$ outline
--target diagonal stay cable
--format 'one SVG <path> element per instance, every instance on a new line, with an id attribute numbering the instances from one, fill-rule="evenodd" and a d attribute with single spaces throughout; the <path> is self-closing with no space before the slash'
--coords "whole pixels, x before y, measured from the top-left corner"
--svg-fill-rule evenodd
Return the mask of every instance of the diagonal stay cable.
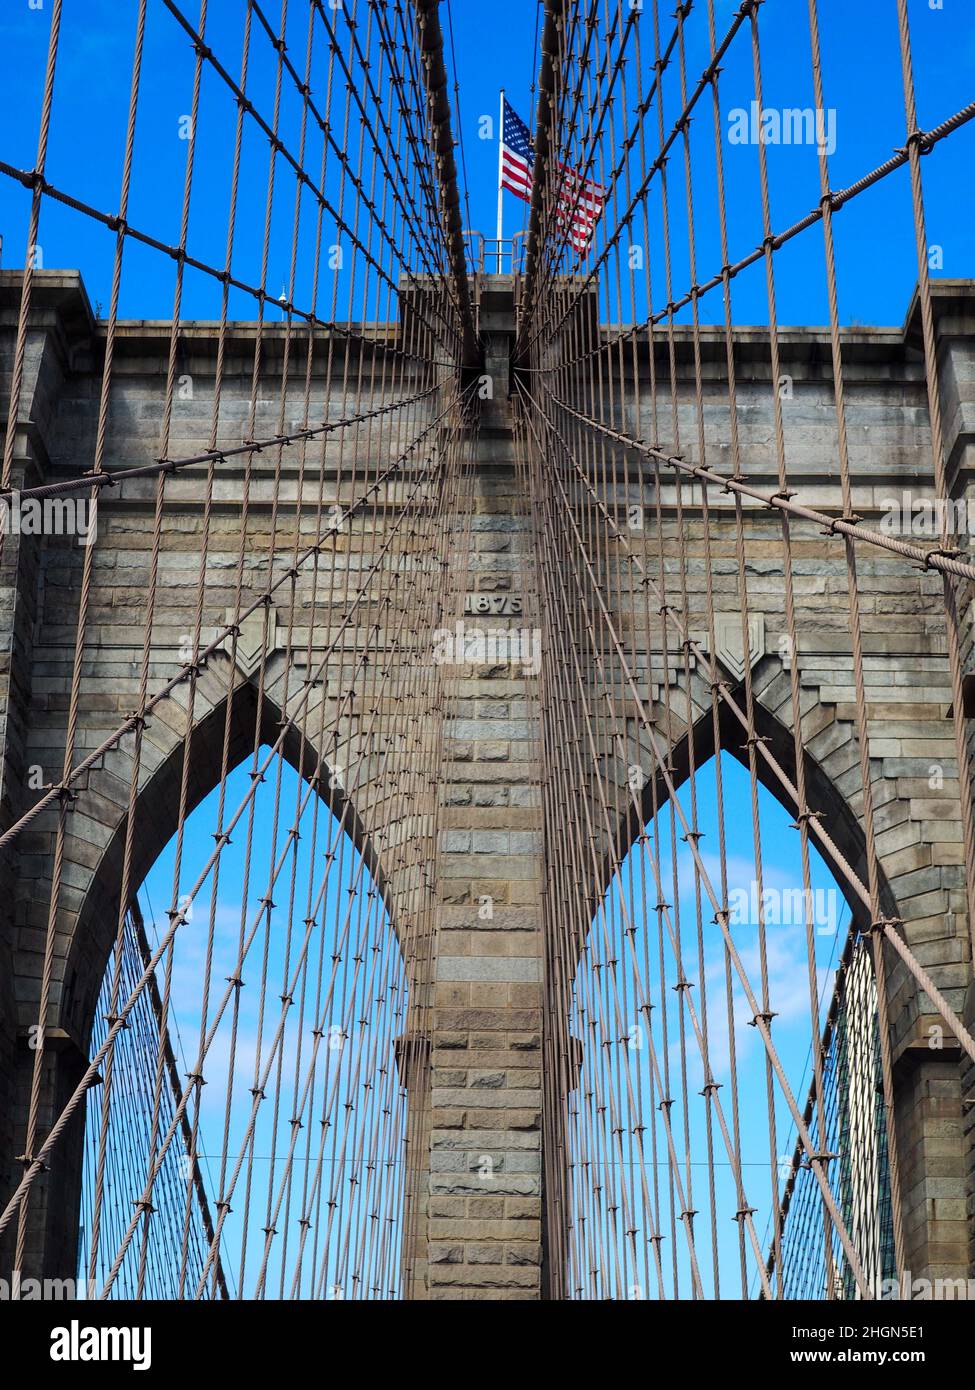
<path id="1" fill-rule="evenodd" d="M 306 549 L 300 557 L 244 609 L 237 616 L 235 621 L 220 629 L 212 641 L 201 650 L 195 662 L 188 662 L 139 710 L 134 712 L 65 777 L 47 789 L 43 797 L 0 836 L 0 848 L 9 843 L 51 803 L 70 793 L 74 782 L 108 752 L 115 747 L 126 734 L 136 729 L 156 707 L 192 675 L 197 675 L 228 638 L 239 634 L 240 624 L 251 614 L 270 603 L 272 596 L 282 584 L 291 580 L 308 560 L 319 554 L 326 543 L 336 539 L 338 529 L 333 527 L 322 539 Z M 346 519 L 356 514 L 379 489 L 386 480 L 399 472 L 410 455 L 447 415 L 453 407 L 452 402 L 414 441 L 409 448 L 378 477 L 343 514 Z M 428 395 L 438 388 L 432 387 L 423 395 Z M 471 392 L 476 382 L 466 389 Z"/>
<path id="2" fill-rule="evenodd" d="M 881 933 L 895 948 L 910 971 L 968 1055 L 975 1061 L 975 1038 L 948 1003 L 901 936 L 897 933 L 895 920 L 871 922 L 869 930 Z M 810 827 L 830 861 L 841 874 L 869 912 L 871 900 L 869 890 L 844 856 L 818 818 L 811 817 Z M 758 743 L 758 751 L 792 805 L 800 804 L 797 789 L 765 742 Z M 725 677 L 717 681 L 717 693 L 747 732 L 747 717 L 734 697 L 729 679 Z M 689 633 L 678 613 L 669 605 L 671 611 L 695 654 L 707 665 L 708 655 Z M 643 573 L 639 560 L 630 552 L 628 543 L 608 513 L 604 503 L 598 502 L 615 530 L 617 540 L 626 548 L 628 556 Z M 590 482 L 570 453 L 570 461 L 595 498 Z M 646 575 L 643 582 L 652 587 L 653 581 Z M 550 421 L 551 428 L 561 440 L 556 428 Z M 604 428 L 581 417 L 599 429 Z"/>
<path id="3" fill-rule="evenodd" d="M 322 438 L 330 433 L 365 423 L 396 411 L 409 408 L 438 389 L 434 386 L 414 395 L 357 415 L 302 428 L 296 431 L 243 442 L 237 446 L 209 449 L 199 453 L 174 459 L 158 459 L 152 463 L 107 471 L 101 469 L 92 470 L 73 478 L 20 490 L 0 489 L 0 503 L 8 503 L 15 497 L 20 501 L 61 495 L 68 492 L 84 489 L 113 487 L 135 478 L 155 477 L 162 473 L 173 473 L 195 465 L 225 462 L 231 458 L 283 447 Z"/>
<path id="4" fill-rule="evenodd" d="M 208 877 L 225 844 L 230 842 L 230 834 L 256 795 L 263 772 L 276 755 L 314 688 L 314 681 L 310 680 L 296 703 L 294 712 L 282 719 L 280 731 L 257 776 L 252 777 L 250 787 L 233 817 L 219 836 L 191 891 L 184 895 L 184 906 L 171 913 L 169 927 L 159 942 L 133 991 L 106 1033 L 105 1038 L 33 1159 L 0 1216 L 0 1234 L 6 1228 L 38 1174 L 45 1169 L 45 1161 L 98 1073 L 98 1069 L 120 1030 L 125 1026 L 126 1018 L 169 948 L 179 927 L 184 923 L 194 897 Z M 351 620 L 354 604 L 325 650 L 314 674 L 319 675 Z M 432 432 L 454 407 L 457 402 L 452 402 L 428 427 L 421 438 Z M 393 544 L 395 529 L 380 550 L 376 563 Z M 278 873 L 288 854 L 287 845 L 282 851 Z M 428 470 L 424 470 L 413 491 L 419 488 Z M 192 1082 L 186 1093 L 187 1099 L 196 1082 Z M 417 447 L 415 441 L 407 453 Z M 127 721 L 126 729 L 133 726 Z"/>

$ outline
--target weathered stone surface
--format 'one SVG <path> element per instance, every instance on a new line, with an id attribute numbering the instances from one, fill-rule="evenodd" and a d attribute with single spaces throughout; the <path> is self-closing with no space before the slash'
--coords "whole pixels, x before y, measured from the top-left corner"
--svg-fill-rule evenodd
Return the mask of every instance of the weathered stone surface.
<path id="1" fill-rule="evenodd" d="M 437 1299 L 537 1299 L 542 1291 L 542 986 L 545 956 L 539 891 L 544 875 L 535 676 L 518 662 L 491 661 L 459 667 L 444 731 L 439 839 L 418 839 L 359 787 L 356 801 L 395 893 L 397 873 L 435 863 L 437 979 L 428 980 L 432 1073 L 410 1102 L 423 1119 L 420 1173 L 411 1297 Z M 958 771 L 950 723 L 940 582 L 891 557 L 863 551 L 859 573 L 873 799 L 884 889 L 908 941 L 952 1006 L 975 1021 L 957 807 Z M 975 1070 L 922 1046 L 926 1007 L 906 970 L 896 968 L 889 980 L 907 1262 L 916 1276 L 968 1274 L 975 1204 Z M 5 738 L 0 793 L 4 826 L 24 812 L 27 767 L 55 778 L 63 758 L 77 596 L 78 553 L 7 536 L 0 601 L 0 715 Z M 799 628 L 800 721 L 819 809 L 851 862 L 861 863 L 863 799 L 856 734 L 855 684 L 842 547 L 797 529 L 793 568 Z M 76 279 L 54 273 L 38 275 L 14 480 L 65 477 L 90 460 L 103 336 L 86 315 Z M 874 524 L 894 490 L 929 487 L 930 449 L 923 376 L 914 342 L 899 329 L 870 329 L 845 344 L 854 506 Z M 106 501 L 89 620 L 78 749 L 90 752 L 136 703 L 152 525 L 152 487 L 139 485 L 121 517 Z M 25 1040 L 40 994 L 52 847 L 49 824 L 23 836 L 19 859 L 0 861 L 0 1189 L 17 1178 L 26 1095 Z M 123 750 L 91 770 L 79 826 L 67 839 L 51 1020 L 83 1043 L 111 939 L 91 929 L 91 881 L 123 814 L 131 771 L 130 755 Z M 521 625 L 534 625 L 532 523 L 520 493 L 510 417 L 500 397 L 482 420 L 469 555 L 450 556 L 452 591 L 522 599 Z M 807 502 L 839 507 L 828 336 L 813 328 L 782 331 L 783 366 L 796 385 L 785 415 L 791 481 Z M 778 645 L 784 631 L 780 525 L 767 508 L 745 506 L 749 608 L 756 617 L 753 677 L 763 727 L 787 766 L 792 736 L 791 682 Z M 153 688 L 170 677 L 182 634 L 190 628 L 204 477 L 192 470 L 171 480 L 175 522 L 160 557 L 159 611 L 149 672 Z M 118 342 L 108 448 L 112 461 L 152 458 L 168 326 L 130 325 Z M 971 489 L 974 363 L 972 287 L 945 284 L 936 293 L 951 476 L 958 493 Z M 637 680 L 665 735 L 675 740 L 710 708 L 704 670 L 663 672 L 661 632 L 644 610 L 615 614 L 637 660 Z M 750 484 L 773 491 L 777 477 L 765 330 L 738 330 L 741 443 Z M 74 1271 L 77 1189 L 47 1186 L 33 1211 L 29 1258 L 49 1272 Z M 218 478 L 209 581 L 214 629 L 232 602 L 241 477 L 230 469 Z M 215 344 L 214 330 L 197 326 L 182 335 L 198 387 L 197 400 L 176 422 L 174 445 L 198 448 L 208 433 Z M 702 329 L 706 437 L 711 465 L 729 470 L 722 330 Z M 732 502 L 712 496 L 713 567 L 724 617 L 740 611 Z M 144 772 L 158 770 L 182 737 L 185 693 L 177 690 L 145 730 Z M 231 332 L 225 420 L 237 438 L 247 421 L 249 327 Z M 685 441 L 697 441 L 691 330 L 676 326 L 677 414 Z M 701 521 L 687 516 L 687 589 L 694 627 L 703 627 L 705 578 Z M 255 584 L 270 531 L 272 474 L 258 475 L 252 497 L 255 547 L 244 577 Z M 7 391 L 18 276 L 0 273 L 0 386 Z M 135 873 L 140 874 L 173 832 L 172 807 L 148 807 Z M 292 650 L 327 640 L 340 618 L 313 613 L 301 584 Z M 265 324 L 269 367 L 257 433 L 277 433 L 270 381 L 279 366 L 283 330 Z M 677 574 L 676 490 L 669 475 L 661 484 L 664 562 Z M 326 506 L 350 500 L 330 444 L 320 491 Z M 198 719 L 219 711 L 224 681 L 207 672 L 198 684 Z M 614 505 L 648 505 L 647 491 L 632 480 L 607 483 Z M 215 785 L 214 750 L 200 750 L 191 792 L 202 796 Z M 299 471 L 290 457 L 281 482 L 282 519 L 299 500 Z M 495 378 L 505 380 L 511 322 L 492 337 Z M 619 557 L 603 554 L 608 592 L 626 592 Z M 70 1068 L 44 1077 L 44 1123 Z M 250 646 L 237 659 L 237 692 L 253 690 Z M 273 653 L 271 693 L 291 669 L 293 653 Z M 336 570 L 358 563 L 351 537 L 336 544 Z M 418 738 L 428 737 L 435 720 L 417 697 Z M 972 666 L 970 593 L 962 633 L 967 670 Z M 288 393 L 286 418 L 301 421 L 298 387 Z M 655 432 L 645 398 L 638 430 L 649 440 Z M 318 499 L 307 478 L 301 508 L 311 516 Z M 406 602 L 388 621 L 411 618 Z M 368 713 L 353 700 L 350 721 Z"/>

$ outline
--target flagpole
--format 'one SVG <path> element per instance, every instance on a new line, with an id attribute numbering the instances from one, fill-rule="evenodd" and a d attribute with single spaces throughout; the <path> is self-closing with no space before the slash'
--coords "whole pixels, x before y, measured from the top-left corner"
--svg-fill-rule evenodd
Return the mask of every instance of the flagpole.
<path id="1" fill-rule="evenodd" d="M 502 182 L 503 170 L 504 114 L 504 89 L 500 90 L 499 126 L 498 143 L 499 148 L 498 165 L 497 239 L 497 274 L 502 274 L 503 199 L 503 186 Z"/>

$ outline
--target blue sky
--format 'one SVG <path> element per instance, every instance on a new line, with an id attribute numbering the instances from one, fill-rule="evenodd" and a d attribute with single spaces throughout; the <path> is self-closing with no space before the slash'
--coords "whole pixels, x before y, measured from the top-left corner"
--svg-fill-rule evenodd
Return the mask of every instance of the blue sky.
<path id="1" fill-rule="evenodd" d="M 64 190 L 109 212 L 117 205 L 134 30 L 135 0 L 90 0 L 83 6 L 65 4 L 47 177 Z M 526 121 L 531 119 L 536 7 L 531 0 L 453 0 L 442 8 L 451 68 L 450 33 L 460 91 L 459 151 L 473 227 L 495 234 L 497 145 L 480 137 L 482 115 L 496 119 L 500 86 Z M 831 159 L 832 184 L 842 187 L 885 160 L 905 135 L 894 0 L 820 0 L 826 107 L 836 108 L 836 150 Z M 171 243 L 177 238 L 186 150 L 178 124 L 189 108 L 193 63 L 186 37 L 158 0 L 150 0 L 130 221 Z M 907 177 L 903 170 L 847 207 L 836 220 L 841 314 L 845 321 L 900 323 L 916 276 Z M 909 0 L 920 122 L 930 128 L 970 101 L 975 23 L 968 0 L 945 0 L 943 9 L 932 9 L 928 0 Z M 26 0 L 8 0 L 0 26 L 9 61 L 0 98 L 3 158 L 20 169 L 33 167 L 50 9 L 31 10 Z M 189 243 L 192 254 L 222 265 L 235 108 L 222 84 L 208 71 L 203 83 Z M 964 127 L 924 161 L 930 241 L 944 248 L 940 274 L 959 278 L 975 271 L 975 230 L 963 212 L 975 149 L 975 131 Z M 812 104 L 806 0 L 771 0 L 760 9 L 766 107 Z M 114 236 L 73 211 L 46 203 L 39 237 L 47 268 L 81 267 L 93 302 L 108 303 Z M 821 237 L 815 228 L 778 255 L 781 321 L 824 322 Z M 267 156 L 266 140 L 252 130 L 245 140 L 236 273 L 251 284 L 259 278 Z M 819 202 L 815 150 L 769 147 L 773 225 L 782 229 Z M 126 255 L 121 312 L 132 317 L 168 317 L 172 310 L 173 264 L 166 256 L 130 243 Z M 756 150 L 725 143 L 733 259 L 757 245 Z M 711 197 L 713 146 L 710 111 L 704 105 L 692 128 L 698 210 L 699 271 L 709 274 L 720 267 Z M 272 232 L 267 292 L 277 298 L 289 275 L 293 185 L 281 171 Z M 29 193 L 0 176 L 0 222 L 6 267 L 23 264 Z M 243 7 L 239 0 L 211 0 L 207 36 L 231 74 L 238 76 Z M 723 115 L 753 99 L 750 45 L 742 32 L 727 57 L 722 82 Z M 255 30 L 249 94 L 270 118 L 275 58 L 266 37 Z M 765 318 L 764 274 L 746 272 L 735 285 L 736 318 L 745 323 Z M 686 286 L 682 229 L 683 174 L 679 154 L 670 162 L 676 289 Z M 186 316 L 214 317 L 219 303 L 216 284 L 190 271 L 184 296 Z M 708 59 L 700 5 L 687 24 L 689 80 Z M 307 9 L 293 2 L 286 32 L 293 63 L 303 69 Z M 286 140 L 297 142 L 298 99 L 285 83 L 281 130 Z M 524 226 L 527 207 L 505 194 L 505 231 Z M 296 301 L 305 308 L 311 300 L 307 255 L 297 275 Z M 677 112 L 677 73 L 672 69 L 665 88 L 665 120 Z M 652 19 L 649 0 L 641 22 L 645 65 L 652 56 Z M 732 0 L 715 0 L 719 33 L 736 8 Z M 235 295 L 230 312 L 252 317 L 255 303 Z M 717 317 L 721 305 L 713 297 L 702 306 L 705 317 Z M 307 166 L 317 170 L 318 148 L 310 139 Z M 325 76 L 313 66 L 313 86 L 319 96 Z M 661 30 L 669 31 L 669 6 L 662 6 Z M 651 150 L 657 125 L 652 117 L 647 129 Z M 195 5 L 183 6 L 195 23 Z"/>
<path id="2" fill-rule="evenodd" d="M 219 811 L 216 788 L 191 814 L 184 830 L 182 872 L 176 899 L 189 915 L 175 937 L 171 979 L 171 1042 L 181 1077 L 195 1070 L 205 981 L 208 994 L 207 1027 L 215 1032 L 205 1058 L 197 1150 L 212 1213 L 220 1194 L 221 1154 L 227 1152 L 226 1184 L 247 1144 L 252 1088 L 274 1058 L 253 1133 L 249 1203 L 247 1166 L 238 1180 L 220 1246 L 229 1290 L 253 1298 L 264 1252 L 265 1208 L 280 1209 L 281 1238 L 272 1247 L 266 1297 L 288 1296 L 296 1267 L 297 1220 L 307 1211 L 316 1224 L 304 1254 L 300 1297 L 315 1297 L 319 1280 L 349 1288 L 352 1273 L 376 1273 L 378 1257 L 363 1208 L 399 1213 L 398 1194 L 403 1177 L 404 1105 L 400 1099 L 393 1041 L 406 1029 L 406 991 L 402 961 L 381 899 L 360 857 L 323 804 L 318 807 L 290 764 L 273 762 L 254 801 L 254 849 L 248 873 L 241 850 L 230 848 L 220 859 L 218 889 L 211 871 L 190 906 L 184 898 L 208 862 Z M 174 848 L 172 841 L 158 859 L 138 892 L 149 944 L 154 948 L 168 927 L 166 911 L 173 899 Z M 227 777 L 224 822 L 226 826 L 250 790 L 250 758 Z M 89 1107 L 85 1189 L 89 1191 L 98 1138 L 100 1094 Z M 230 976 L 238 973 L 241 937 L 249 936 L 236 1015 L 231 1002 L 217 1018 Z M 293 824 L 300 826 L 301 838 L 283 860 L 271 894 L 275 904 L 269 917 L 260 906 Z M 140 1247 L 135 1241 L 120 1272 L 116 1297 L 133 1288 Z M 324 1262 L 322 1234 L 329 1220 L 329 1200 L 338 1202 L 328 1262 Z M 295 1000 L 278 1044 L 274 1038 L 282 1016 L 281 995 L 291 989 Z M 286 1182 L 294 1114 L 304 1121 L 294 1152 L 291 1182 Z M 184 1147 L 174 1138 L 162 1177 L 170 1181 Z M 164 1297 L 172 1295 L 173 1265 L 158 1262 Z M 398 1261 L 387 1262 L 384 1294 L 398 1285 Z M 342 1268 L 342 1236 L 347 1226 L 354 1236 L 347 1268 Z M 376 1133 L 378 1158 L 392 1163 L 364 1171 Z M 275 841 L 273 803 L 279 778 L 281 812 Z M 121 1064 L 118 1084 L 123 1099 L 131 1069 Z M 235 1100 L 226 1131 L 224 1112 L 229 1085 Z M 242 846 L 249 818 L 246 812 L 233 839 Z M 114 1247 L 108 1237 L 100 1252 L 110 1265 Z M 206 970 L 211 914 L 213 918 L 212 962 Z M 348 1133 L 344 1124 L 346 1102 L 355 1104 Z M 306 944 L 306 913 L 317 919 Z M 194 1288 L 199 1266 L 190 1261 L 190 1284 Z M 135 1176 L 141 1186 L 145 1171 L 135 1162 Z M 325 1114 L 331 1122 L 324 1134 L 318 1121 Z M 123 1176 L 132 1170 L 124 1161 L 116 1166 Z M 326 850 L 336 857 L 326 874 Z M 163 1135 L 172 1110 L 164 1106 Z M 311 1030 L 324 1034 L 316 1048 Z"/>
<path id="3" fill-rule="evenodd" d="M 626 901 L 634 894 L 634 905 L 624 913 L 616 881 L 609 887 L 590 942 L 590 960 L 602 966 L 579 973 L 571 1027 L 576 1036 L 591 1037 L 585 1020 L 594 1018 L 593 991 L 601 993 L 604 1028 L 597 1023 L 596 1038 L 617 1036 L 607 960 L 618 958 L 616 976 L 629 1003 L 629 1023 L 638 1018 L 632 980 L 633 957 L 644 960 L 644 935 L 650 947 L 639 973 L 653 1007 L 651 1022 L 660 1071 L 670 1062 L 671 1126 L 685 1179 L 678 996 L 672 990 L 679 973 L 668 933 L 664 928 L 665 989 L 662 993 L 658 960 L 657 892 L 649 845 L 632 849 L 617 875 Z M 811 1081 L 811 1027 L 805 922 L 794 911 L 792 892 L 802 886 L 799 836 L 781 804 L 760 785 L 759 800 L 770 1008 L 776 1013 L 772 1037 L 802 1111 Z M 771 1237 L 772 1194 L 764 1050 L 738 977 L 733 973 L 733 1006 L 743 1182 L 761 1247 L 767 1250 Z M 762 999 L 757 915 L 742 906 L 757 895 L 749 774 L 731 755 L 721 754 L 731 931 L 756 997 Z M 706 1297 L 714 1296 L 704 1103 L 699 1095 L 706 1077 L 689 1015 L 685 1013 L 689 1146 L 697 1254 Z M 695 983 L 691 998 L 703 1023 L 693 862 L 677 828 L 676 855 L 666 806 L 659 818 L 658 856 L 665 899 L 675 904 L 670 925 L 679 936 L 685 974 Z M 702 884 L 701 921 L 710 1063 L 729 1130 L 734 1125 L 723 942 Z M 849 907 L 813 844 L 809 848 L 820 1030 L 831 998 L 836 966 L 843 949 L 850 920 Z M 722 1297 L 740 1297 L 735 1185 L 732 1168 L 716 1120 L 714 1130 L 716 1232 Z M 716 893 L 721 889 L 715 761 L 700 767 L 696 781 L 700 849 L 706 872 Z M 667 1145 L 662 1121 L 650 1108 L 651 1066 L 644 1019 L 638 1051 L 629 1050 L 630 1083 L 642 1089 L 646 1166 L 650 1175 L 650 1129 L 657 1124 L 657 1152 L 663 1160 Z M 686 1238 L 679 1222 L 674 1232 L 663 1199 L 661 1221 L 666 1296 L 673 1297 L 672 1252 L 676 1245 L 680 1297 L 690 1297 L 691 1277 Z M 787 1176 L 796 1141 L 795 1127 L 780 1087 L 774 1088 L 777 1182 Z M 585 1088 L 600 1074 L 604 1106 L 619 1067 L 617 1054 L 593 1045 L 586 1050 Z M 746 1263 L 752 1297 L 760 1286 L 750 1246 Z M 686 817 L 691 815 L 690 787 L 685 783 L 678 795 Z M 661 1001 L 667 999 L 669 1043 L 664 1049 Z M 612 1292 L 612 1272 L 606 1269 L 602 1293 Z M 655 1277 L 641 1297 L 657 1297 Z M 625 937 L 628 924 L 636 927 L 633 948 Z M 608 1148 L 610 1119 L 601 1120 Z M 637 1213 L 641 1183 L 634 1172 Z M 630 1125 L 624 1098 L 622 1125 Z M 642 1287 L 645 1278 L 638 1267 L 635 1281 Z M 644 884 L 647 907 L 640 906 Z M 678 888 L 673 891 L 674 859 Z"/>

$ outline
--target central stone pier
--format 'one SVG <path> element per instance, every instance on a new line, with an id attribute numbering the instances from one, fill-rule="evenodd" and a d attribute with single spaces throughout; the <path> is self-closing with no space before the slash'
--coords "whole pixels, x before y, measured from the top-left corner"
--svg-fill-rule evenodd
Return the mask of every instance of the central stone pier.
<path id="1" fill-rule="evenodd" d="M 467 651 L 450 688 L 443 778 L 429 1104 L 429 1182 L 426 1217 L 417 1213 L 411 1298 L 443 1300 L 538 1300 L 541 1296 L 541 1011 L 542 947 L 540 910 L 541 844 L 534 705 L 538 650 L 530 587 L 529 519 L 518 482 L 508 387 L 515 327 L 512 278 L 493 275 L 482 280 L 480 327 L 486 348 L 485 380 L 491 395 L 481 401 L 468 554 L 452 557 L 469 571 L 456 579 L 465 601 L 455 652 Z"/>

